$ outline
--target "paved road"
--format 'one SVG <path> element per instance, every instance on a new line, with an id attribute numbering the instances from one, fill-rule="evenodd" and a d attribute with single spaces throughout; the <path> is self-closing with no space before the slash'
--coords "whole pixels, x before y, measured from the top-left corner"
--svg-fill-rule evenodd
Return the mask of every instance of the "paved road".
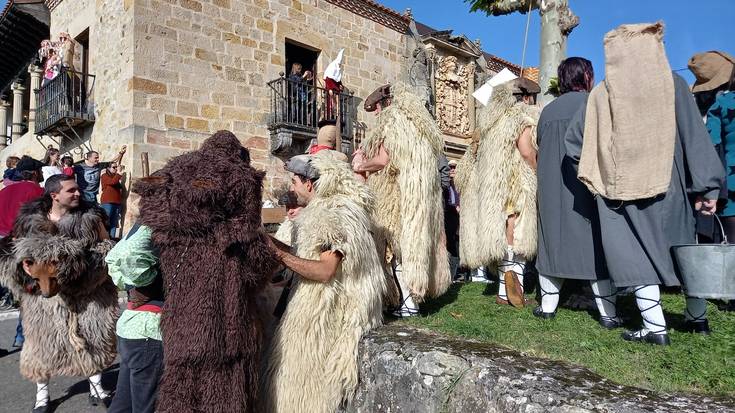
<path id="1" fill-rule="evenodd" d="M 35 385 L 22 377 L 19 373 L 19 361 L 20 351 L 11 347 L 13 342 L 17 320 L 17 313 L 0 313 L 0 413 L 29 413 L 35 403 Z M 105 407 L 93 407 L 88 404 L 89 385 L 84 377 L 61 377 L 51 379 L 49 389 L 53 407 L 57 413 L 86 413 L 105 412 Z M 103 386 L 107 389 L 114 389 L 117 377 L 117 367 L 117 362 L 103 374 Z"/>

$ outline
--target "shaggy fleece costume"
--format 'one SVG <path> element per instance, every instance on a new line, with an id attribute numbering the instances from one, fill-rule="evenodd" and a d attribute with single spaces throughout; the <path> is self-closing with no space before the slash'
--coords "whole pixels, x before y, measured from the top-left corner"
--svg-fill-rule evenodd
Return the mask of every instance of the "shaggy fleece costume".
<path id="1" fill-rule="evenodd" d="M 510 212 L 519 214 L 514 231 L 513 252 L 529 259 L 535 256 L 537 245 L 536 177 L 534 171 L 523 159 L 516 146 L 517 139 L 526 127 L 532 127 L 532 142 L 536 144 L 536 126 L 539 114 L 536 108 L 516 101 L 508 84 L 495 89 L 490 103 L 480 111 L 478 126 L 479 144 L 468 149 L 458 165 L 455 183 L 461 196 L 462 204 L 460 212 L 460 255 L 462 265 L 472 269 L 495 263 L 502 259 L 508 248 L 505 231 L 507 218 Z"/>
<path id="2" fill-rule="evenodd" d="M 376 202 L 374 213 L 380 244 L 387 244 L 402 266 L 403 279 L 415 300 L 420 301 L 427 295 L 433 297 L 442 295 L 451 283 L 448 255 L 444 239 L 443 202 L 438 167 L 438 159 L 443 150 L 443 141 L 436 122 L 418 97 L 409 91 L 406 85 L 399 83 L 392 86 L 392 104 L 379 113 L 376 127 L 361 144 L 367 158 L 375 157 L 382 145 L 390 156 L 390 161 L 384 169 L 368 176 L 368 184 L 375 194 Z"/>
<path id="3" fill-rule="evenodd" d="M 300 278 L 273 341 L 267 375 L 267 405 L 264 412 L 290 413 L 294 412 L 333 413 L 341 403 L 351 399 L 358 381 L 357 346 L 363 334 L 382 323 L 382 297 L 385 292 L 385 277 L 372 233 L 371 214 L 373 199 L 367 186 L 357 181 L 347 163 L 326 157 L 316 156 L 313 165 L 320 173 L 314 197 L 296 218 L 296 256 L 307 259 L 318 259 L 323 250 L 339 251 L 343 258 L 334 278 L 325 284 Z"/>
<path id="4" fill-rule="evenodd" d="M 10 287 L 21 303 L 25 341 L 20 357 L 20 373 L 33 382 L 45 382 L 54 376 L 90 376 L 98 373 L 110 366 L 116 355 L 115 325 L 118 315 L 117 290 L 108 276 L 104 258 L 112 245 L 112 241 L 100 239 L 98 233 L 99 224 L 107 221 L 104 211 L 99 207 L 83 204 L 76 210 L 67 214 L 55 223 L 47 218 L 51 206 L 41 198 L 22 206 L 11 235 L 0 242 L 0 284 Z M 24 286 L 32 280 L 24 272 L 22 263 L 25 258 L 38 263 L 58 262 L 57 282 L 60 289 L 58 295 L 45 299 L 37 292 L 30 293 Z"/>
<path id="5" fill-rule="evenodd" d="M 246 152 L 232 132 L 219 131 L 205 141 L 199 150 L 176 157 L 150 179 L 138 181 L 134 190 L 141 195 L 139 222 L 153 229 L 153 241 L 160 250 L 160 259 L 166 293 L 161 322 L 164 350 L 164 370 L 159 389 L 158 412 L 255 412 L 259 380 L 262 326 L 256 310 L 257 298 L 277 266 L 261 227 L 260 208 L 263 173 L 253 169 L 245 159 Z"/>

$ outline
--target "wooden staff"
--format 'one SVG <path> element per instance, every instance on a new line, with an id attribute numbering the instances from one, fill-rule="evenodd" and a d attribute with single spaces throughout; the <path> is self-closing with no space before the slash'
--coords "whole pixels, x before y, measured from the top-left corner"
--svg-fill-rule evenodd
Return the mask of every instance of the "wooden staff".
<path id="1" fill-rule="evenodd" d="M 146 152 L 141 152 L 142 175 L 142 176 L 147 178 L 150 174 L 150 169 L 149 164 L 148 153 Z"/>

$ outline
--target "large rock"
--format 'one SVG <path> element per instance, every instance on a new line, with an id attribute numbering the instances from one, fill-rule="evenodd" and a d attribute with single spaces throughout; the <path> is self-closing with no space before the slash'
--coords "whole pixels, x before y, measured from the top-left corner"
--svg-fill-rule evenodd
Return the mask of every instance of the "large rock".
<path id="1" fill-rule="evenodd" d="M 662 394 L 636 388 L 615 384 L 584 368 L 561 362 L 531 357 L 511 350 L 489 344 L 443 336 L 394 323 L 376 330 L 364 339 L 360 347 L 360 384 L 356 395 L 342 413 L 407 412 L 415 413 L 432 412 L 520 412 L 526 413 L 539 412 L 577 413 L 588 412 L 735 412 L 735 400 L 694 395 Z"/>

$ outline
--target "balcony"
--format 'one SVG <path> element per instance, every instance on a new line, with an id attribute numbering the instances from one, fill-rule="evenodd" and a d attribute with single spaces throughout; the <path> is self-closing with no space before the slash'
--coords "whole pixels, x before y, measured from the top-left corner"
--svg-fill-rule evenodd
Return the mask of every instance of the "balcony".
<path id="1" fill-rule="evenodd" d="M 70 70 L 63 68 L 57 77 L 48 82 L 35 92 L 38 104 L 36 115 L 35 135 L 66 136 L 71 132 L 78 137 L 77 130 L 82 129 L 94 123 L 95 119 L 93 105 L 87 100 L 93 90 L 96 76 Z"/>
<path id="2" fill-rule="evenodd" d="M 328 121 L 337 125 L 340 132 L 342 144 L 340 150 L 346 153 L 351 153 L 356 129 L 360 127 L 356 123 L 356 98 L 350 93 L 342 92 L 339 96 L 329 95 L 326 89 L 316 86 L 290 80 L 282 74 L 280 78 L 271 81 L 267 83 L 270 93 L 270 115 L 268 123 L 268 128 L 270 132 L 271 150 L 273 154 L 283 158 L 305 153 L 310 145 L 315 142 L 318 126 L 321 122 Z"/>

